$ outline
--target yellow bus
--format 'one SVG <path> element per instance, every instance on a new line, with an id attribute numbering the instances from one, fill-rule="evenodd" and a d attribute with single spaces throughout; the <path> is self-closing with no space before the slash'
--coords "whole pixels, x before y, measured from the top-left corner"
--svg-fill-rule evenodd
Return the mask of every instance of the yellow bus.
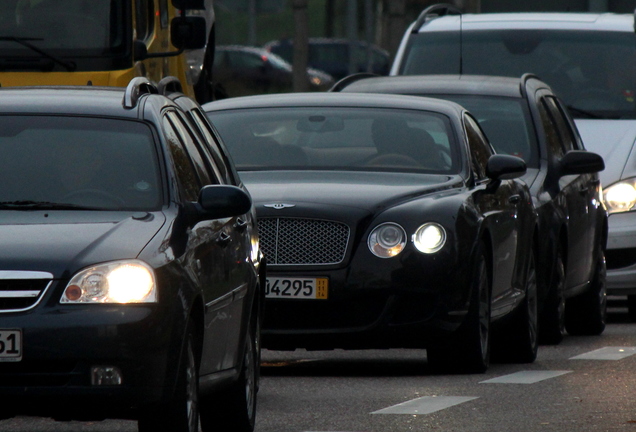
<path id="1" fill-rule="evenodd" d="M 214 12 L 211 0 L 0 0 L 0 86 L 65 85 L 126 86 L 134 76 L 144 76 L 157 83 L 166 76 L 176 76 L 181 82 L 185 93 L 198 98 L 203 103 L 211 98 L 211 71 L 214 49 Z"/>

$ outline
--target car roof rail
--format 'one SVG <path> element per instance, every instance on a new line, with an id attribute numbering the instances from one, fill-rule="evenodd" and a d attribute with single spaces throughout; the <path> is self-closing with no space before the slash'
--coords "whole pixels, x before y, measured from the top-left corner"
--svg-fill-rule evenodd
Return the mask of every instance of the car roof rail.
<path id="1" fill-rule="evenodd" d="M 131 80 L 126 88 L 123 101 L 124 108 L 130 109 L 135 107 L 140 97 L 145 94 L 157 94 L 159 93 L 156 85 L 145 77 L 136 77 Z"/>
<path id="2" fill-rule="evenodd" d="M 341 79 L 334 84 L 327 92 L 339 92 L 350 84 L 357 81 L 361 79 L 373 77 L 379 77 L 380 75 L 374 73 L 364 72 L 359 73 L 355 73 L 347 76 Z"/>
<path id="3" fill-rule="evenodd" d="M 461 9 L 451 4 L 440 3 L 432 5 L 426 8 L 421 12 L 412 28 L 412 33 L 417 33 L 422 25 L 434 18 L 435 18 L 447 15 L 459 15 L 463 14 Z"/>
<path id="4" fill-rule="evenodd" d="M 527 81 L 531 79 L 535 79 L 539 81 L 543 81 L 541 79 L 538 75 L 531 73 L 526 73 L 521 76 L 520 81 L 520 85 L 519 83 L 521 94 L 525 97 L 523 98 L 527 97 L 526 85 Z"/>
<path id="5" fill-rule="evenodd" d="M 161 79 L 157 85 L 157 89 L 159 93 L 166 96 L 172 93 L 183 93 L 183 87 L 181 81 L 177 77 L 173 76 L 167 76 Z"/>

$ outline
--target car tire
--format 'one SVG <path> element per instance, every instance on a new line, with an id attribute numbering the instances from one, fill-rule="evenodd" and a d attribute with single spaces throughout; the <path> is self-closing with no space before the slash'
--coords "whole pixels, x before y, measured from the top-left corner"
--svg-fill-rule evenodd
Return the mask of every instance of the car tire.
<path id="1" fill-rule="evenodd" d="M 534 248 L 529 258 L 526 279 L 525 296 L 518 308 L 514 311 L 510 321 L 503 327 L 501 333 L 496 335 L 493 339 L 493 360 L 514 363 L 531 363 L 535 361 L 538 351 L 538 298 L 536 261 Z"/>
<path id="2" fill-rule="evenodd" d="M 199 428 L 198 376 L 198 363 L 196 355 L 195 340 L 192 323 L 189 323 L 177 377 L 174 399 L 169 403 L 157 405 L 145 410 L 141 415 L 138 422 L 138 432 L 198 432 Z"/>
<path id="3" fill-rule="evenodd" d="M 584 293 L 580 295 L 567 300 L 566 305 L 565 325 L 568 333 L 574 335 L 599 335 L 604 331 L 606 323 L 607 309 L 606 276 L 607 274 L 605 257 L 603 252 L 598 254 L 596 266 L 590 289 Z"/>
<path id="4" fill-rule="evenodd" d="M 636 322 L 636 295 L 629 295 L 628 294 L 627 299 L 628 317 L 630 322 Z"/>
<path id="5" fill-rule="evenodd" d="M 540 317 L 539 328 L 539 340 L 541 344 L 552 345 L 557 345 L 562 341 L 566 333 L 565 324 L 565 265 L 562 250 L 558 246 L 555 256 L 555 261 L 552 273 L 548 281 L 548 292 L 545 305 Z"/>
<path id="6" fill-rule="evenodd" d="M 490 278 L 488 267 L 488 261 L 484 246 L 481 242 L 475 254 L 476 257 L 471 280 L 471 300 L 467 316 L 465 320 L 454 335 L 449 343 L 431 346 L 427 350 L 427 359 L 429 367 L 435 371 L 444 372 L 471 373 L 483 373 L 488 369 L 490 362 L 491 294 Z"/>
<path id="7" fill-rule="evenodd" d="M 201 432 L 213 432 L 221 430 L 226 430 L 234 432 L 250 432 L 254 431 L 256 412 L 256 400 L 258 385 L 258 329 L 258 325 L 250 325 L 250 329 L 246 334 L 245 344 L 241 366 L 241 370 L 237 381 L 223 392 L 201 398 Z"/>

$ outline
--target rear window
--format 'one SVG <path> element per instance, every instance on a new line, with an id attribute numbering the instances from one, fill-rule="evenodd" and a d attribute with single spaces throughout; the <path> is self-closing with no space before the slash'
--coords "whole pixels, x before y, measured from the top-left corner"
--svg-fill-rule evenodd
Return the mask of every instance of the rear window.
<path id="1" fill-rule="evenodd" d="M 526 73 L 533 73 L 549 84 L 573 111 L 574 115 L 584 116 L 588 114 L 610 118 L 635 117 L 636 67 L 636 42 L 634 34 L 625 32 L 542 30 L 515 30 L 492 30 L 472 31 L 458 32 L 425 32 L 413 36 L 407 49 L 405 58 L 399 74 L 456 74 L 497 75 L 519 77 Z"/>

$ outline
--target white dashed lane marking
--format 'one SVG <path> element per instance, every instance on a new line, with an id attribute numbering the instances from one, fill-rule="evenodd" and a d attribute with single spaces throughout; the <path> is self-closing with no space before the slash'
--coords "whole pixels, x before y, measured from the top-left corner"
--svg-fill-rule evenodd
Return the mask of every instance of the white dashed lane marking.
<path id="1" fill-rule="evenodd" d="M 502 384 L 533 384 L 537 382 L 553 378 L 572 372 L 573 371 L 522 371 L 515 373 L 491 379 L 479 382 L 483 384 L 495 383 Z"/>
<path id="2" fill-rule="evenodd" d="M 630 356 L 636 354 L 636 347 L 606 347 L 601 349 L 600 349 L 586 353 L 570 358 L 570 360 L 620 360 Z"/>
<path id="3" fill-rule="evenodd" d="M 370 413 L 373 414 L 403 414 L 418 415 L 429 414 L 463 403 L 476 399 L 478 397 L 461 397 L 425 396 L 383 409 Z"/>

